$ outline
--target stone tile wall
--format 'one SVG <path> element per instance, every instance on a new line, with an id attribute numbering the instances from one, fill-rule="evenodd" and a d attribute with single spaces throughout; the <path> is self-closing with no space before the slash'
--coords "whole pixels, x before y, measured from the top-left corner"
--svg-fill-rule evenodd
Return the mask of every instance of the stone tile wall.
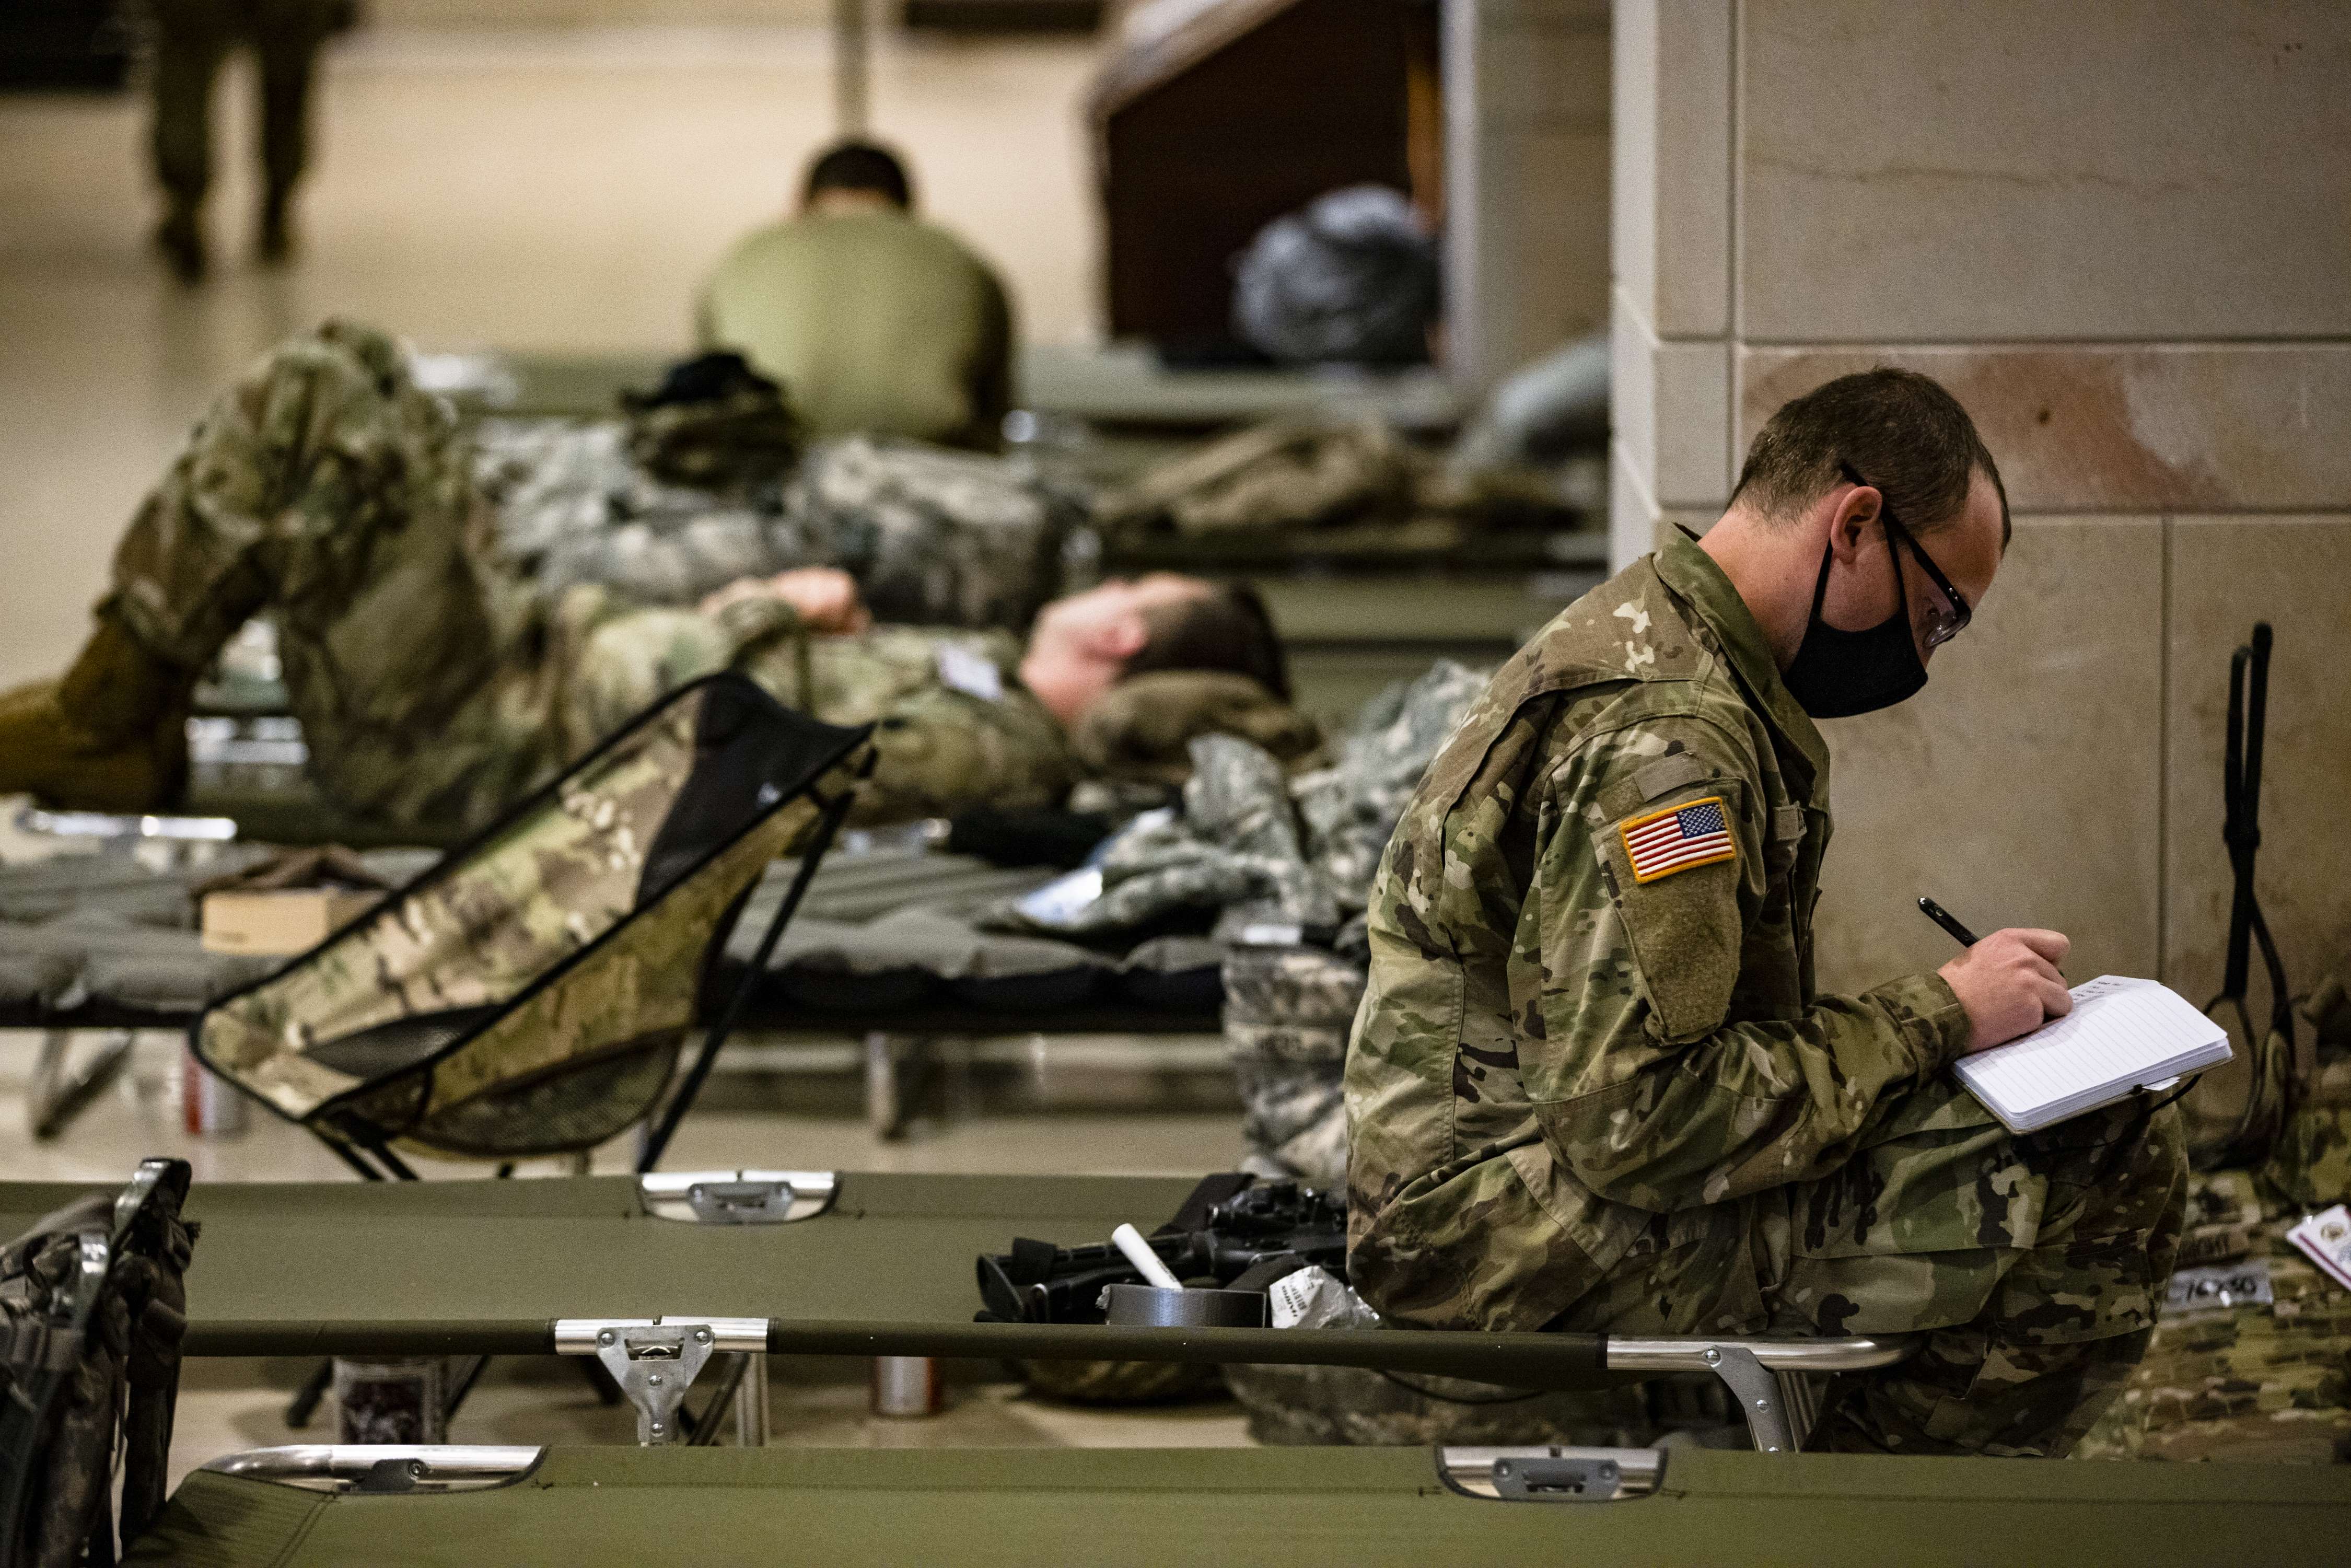
<path id="1" fill-rule="evenodd" d="M 1947 958 L 1949 945 L 1912 906 L 1927 892 L 1975 925 L 2053 924 L 2076 937 L 2073 972 L 2158 975 L 2201 1002 L 2219 981 L 2231 883 L 2219 826 L 2229 653 L 2265 617 L 2276 630 L 2260 889 L 2298 989 L 2351 950 L 2351 8 L 2320 0 L 2220 8 L 2187 0 L 2098 0 L 2029 9 L 1987 0 L 1896 8 L 1858 0 L 1620 0 L 1614 31 L 1612 556 L 1629 560 L 1676 522 L 1702 528 L 1725 504 L 1745 442 L 1781 402 L 1846 371 L 1895 363 L 1937 375 L 1970 407 L 2002 466 L 2018 527 L 2009 563 L 1977 626 L 1937 657 L 1928 690 L 1897 710 L 1831 725 L 1838 837 L 1828 860 L 1821 925 L 1823 983 L 1846 989 Z"/>
<path id="2" fill-rule="evenodd" d="M 2295 991 L 2306 990 L 2330 967 L 2351 958 L 2351 516 L 2183 517 L 2168 526 L 2168 597 L 2166 621 L 2165 979 L 2201 1003 L 2220 982 L 2232 878 L 2220 837 L 2223 815 L 2221 781 L 2231 653 L 2264 618 L 2275 632 L 2261 806 L 2257 888 Z"/>

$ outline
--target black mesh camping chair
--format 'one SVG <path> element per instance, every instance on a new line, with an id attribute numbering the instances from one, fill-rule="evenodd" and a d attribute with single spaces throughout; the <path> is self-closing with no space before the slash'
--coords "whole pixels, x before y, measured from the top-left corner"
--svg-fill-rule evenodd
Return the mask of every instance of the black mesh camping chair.
<path id="1" fill-rule="evenodd" d="M 366 1176 L 413 1175 L 396 1151 L 499 1162 L 591 1149 L 666 1104 L 644 1140 L 639 1168 L 650 1170 L 701 1083 L 872 761 L 867 730 L 831 727 L 782 706 L 745 676 L 724 673 L 683 687 L 635 719 L 484 834 L 266 979 L 212 1005 L 192 1028 L 194 1051 L 206 1065 L 282 1115 L 312 1130 Z M 765 866 L 796 853 L 800 873 L 769 924 L 757 958 L 724 999 L 710 994 L 728 931 Z M 715 1003 L 716 1016 L 685 1079 L 671 1092 L 686 1032 Z"/>

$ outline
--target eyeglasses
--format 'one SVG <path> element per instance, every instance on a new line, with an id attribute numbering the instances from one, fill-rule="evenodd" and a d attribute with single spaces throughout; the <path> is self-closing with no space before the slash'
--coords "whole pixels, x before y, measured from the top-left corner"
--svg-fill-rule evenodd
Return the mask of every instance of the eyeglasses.
<path id="1" fill-rule="evenodd" d="M 1879 515 L 1884 523 L 1897 580 L 1901 580 L 1900 552 L 1895 548 L 1897 539 L 1908 546 L 1928 580 L 1935 594 L 1928 599 L 1923 643 L 1929 651 L 1950 641 L 1969 625 L 1973 612 L 1965 597 L 1957 590 L 1909 530 L 1896 519 L 1881 489 Z M 1842 475 L 1854 485 L 1866 486 L 1870 485 L 1850 464 L 1840 462 Z"/>

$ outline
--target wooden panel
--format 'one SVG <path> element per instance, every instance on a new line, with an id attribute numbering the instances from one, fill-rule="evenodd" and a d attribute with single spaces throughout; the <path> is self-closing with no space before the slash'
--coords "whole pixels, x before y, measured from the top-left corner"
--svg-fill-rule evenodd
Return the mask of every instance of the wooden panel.
<path id="1" fill-rule="evenodd" d="M 1176 78 L 1126 103 L 1102 127 L 1110 331 L 1187 350 L 1229 343 L 1233 261 L 1265 224 L 1334 189 L 1370 182 L 1406 189 L 1406 30 L 1396 8 L 1349 0 L 1301 0 Z"/>

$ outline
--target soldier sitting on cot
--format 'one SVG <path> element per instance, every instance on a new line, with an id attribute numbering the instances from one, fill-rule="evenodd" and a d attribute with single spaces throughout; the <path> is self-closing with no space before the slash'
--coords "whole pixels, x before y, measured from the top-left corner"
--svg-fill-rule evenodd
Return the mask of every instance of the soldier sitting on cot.
<path id="1" fill-rule="evenodd" d="M 911 180 L 899 159 L 878 145 L 849 141 L 826 151 L 808 168 L 799 214 L 749 234 L 729 251 L 702 291 L 696 316 L 705 344 L 738 350 L 762 371 L 787 384 L 813 436 L 883 434 L 986 451 L 998 450 L 1011 394 L 1015 334 L 1009 298 L 992 267 L 948 231 L 917 217 Z"/>
<path id="2" fill-rule="evenodd" d="M 1677 537 L 1566 610 L 1500 670 L 1430 767 L 1391 842 L 1369 907 L 1370 975 L 1346 1063 L 1352 1281 L 1384 1313 L 1433 1327 L 1681 1334 L 1927 1334 L 1907 1364 L 1836 1385 L 1813 1446 L 1912 1453 L 2064 1455 L 2114 1396 L 2146 1347 L 2179 1239 L 2186 1173 L 2176 1113 L 2126 1103 L 2027 1136 L 2011 1135 L 1945 1071 L 1956 1057 L 2011 1040 L 2070 1009 L 2058 932 L 1996 931 L 1943 967 L 1851 997 L 1815 994 L 1813 906 L 1829 833 L 1829 748 L 1814 720 L 1886 708 L 1921 688 L 1932 651 L 1964 630 L 2001 563 L 2010 528 L 1999 472 L 1963 408 L 1929 378 L 1885 369 L 1839 379 L 1781 408 L 1754 440 L 1728 510 L 1704 537 Z"/>
<path id="3" fill-rule="evenodd" d="M 819 570 L 735 585 L 697 610 L 648 608 L 601 586 L 576 584 L 550 600 L 499 563 L 489 547 L 490 508 L 473 478 L 469 444 L 445 402 L 417 389 L 399 347 L 378 332 L 336 322 L 276 350 L 212 406 L 120 544 L 94 634 L 63 678 L 0 694 L 0 793 L 28 791 L 58 804 L 133 812 L 167 808 L 185 776 L 184 719 L 196 678 L 240 624 L 260 613 L 275 621 L 290 705 L 308 740 L 311 777 L 340 810 L 394 826 L 478 827 L 678 684 L 730 666 L 747 672 L 783 700 L 831 723 L 878 725 L 879 762 L 858 810 L 864 821 L 948 813 L 978 802 L 1010 807 L 1055 805 L 1079 776 L 1068 730 L 1126 677 L 1149 672 L 1224 671 L 1263 688 L 1269 706 L 1289 695 L 1280 641 L 1253 593 L 1167 573 L 1109 584 L 1047 604 L 1029 635 L 869 625 L 846 574 Z"/>

